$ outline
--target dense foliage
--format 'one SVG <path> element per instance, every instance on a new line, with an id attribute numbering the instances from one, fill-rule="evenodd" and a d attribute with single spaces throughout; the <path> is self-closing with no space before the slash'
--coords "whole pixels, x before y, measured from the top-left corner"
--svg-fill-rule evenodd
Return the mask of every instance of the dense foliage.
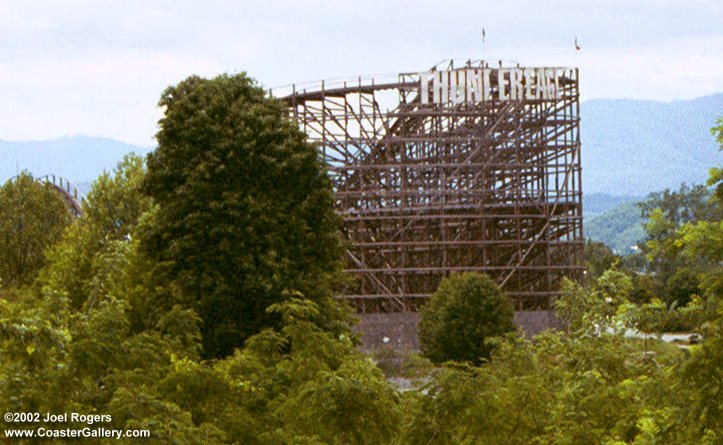
<path id="1" fill-rule="evenodd" d="M 54 190 L 52 184 L 36 182 L 28 172 L 23 172 L 13 180 L 6 182 L 0 189 L 0 288 L 7 286 L 25 285 L 31 283 L 44 263 L 44 253 L 46 248 L 56 242 L 71 219 L 71 213 L 60 194 Z"/>
<path id="2" fill-rule="evenodd" d="M 5 411 L 94 412 L 111 414 L 113 428 L 147 428 L 153 433 L 149 443 L 340 444 L 446 444 L 469 443 L 649 444 L 653 443 L 716 444 L 721 440 L 722 331 L 721 315 L 703 331 L 704 343 L 691 347 L 690 352 L 654 340 L 628 339 L 619 331 L 596 328 L 625 325 L 629 316 L 607 300 L 608 295 L 626 302 L 626 276 L 614 272 L 599 279 L 592 294 L 579 287 L 565 295 L 566 303 L 577 303 L 573 312 L 560 308 L 570 332 L 545 333 L 532 343 L 512 335 L 490 340 L 495 347 L 488 361 L 478 366 L 452 364 L 437 368 L 418 361 L 410 378 L 419 377 L 414 390 L 397 393 L 373 363 L 356 350 L 348 336 L 337 336 L 321 330 L 313 320 L 318 310 L 313 302 L 292 298 L 268 309 L 281 317 L 281 330 L 269 329 L 251 337 L 244 348 L 219 361 L 199 361 L 199 319 L 190 311 L 174 307 L 157 327 L 137 334 L 130 331 L 124 302 L 108 298 L 96 307 L 72 312 L 62 294 L 47 292 L 40 296 L 5 292 L 0 303 L 2 353 L 0 391 Z"/>
<path id="3" fill-rule="evenodd" d="M 621 257 L 602 244 L 589 242 L 585 246 L 585 259 L 588 279 L 595 279 L 602 271 L 614 266 L 627 273 L 634 285 L 630 301 L 642 305 L 649 315 L 645 317 L 644 329 L 659 331 L 688 331 L 696 329 L 705 306 L 712 310 L 718 295 L 723 291 L 722 280 L 718 277 L 721 266 L 721 258 L 717 253 L 721 248 L 720 234 L 723 217 L 723 202 L 717 188 L 719 182 L 718 169 L 712 168 L 708 186 L 688 186 L 684 184 L 677 190 L 666 190 L 651 194 L 638 204 L 644 223 L 642 227 L 644 237 L 638 244 L 639 249 L 637 253 Z M 720 135 L 717 126 L 713 134 Z"/>
<path id="4" fill-rule="evenodd" d="M 47 292 L 40 296 L 3 293 L 0 303 L 2 358 L 0 370 L 0 391 L 4 412 L 70 412 L 111 414 L 113 422 L 103 427 L 148 429 L 153 433 L 151 443 L 240 443 L 247 444 L 336 443 L 371 444 L 383 443 L 392 436 L 398 420 L 398 396 L 374 364 L 361 356 L 348 336 L 337 337 L 320 329 L 312 320 L 318 316 L 316 304 L 307 300 L 292 299 L 268 309 L 283 319 L 280 330 L 265 330 L 249 339 L 245 348 L 221 361 L 203 362 L 199 360 L 200 339 L 199 318 L 191 311 L 175 307 L 153 328 L 137 334 L 131 331 L 124 302 L 109 297 L 96 306 L 79 312 L 69 310 L 68 302 L 61 293 Z M 53 424 L 33 424 L 37 427 L 53 428 Z"/>
<path id="5" fill-rule="evenodd" d="M 418 329 L 422 353 L 434 363 L 441 363 L 452 360 L 459 361 L 467 361 L 477 364 L 489 357 L 493 347 L 485 340 L 516 330 L 513 322 L 514 308 L 509 297 L 501 291 L 498 285 L 486 275 L 474 273 L 464 273 L 445 278 L 428 303 L 423 307 Z"/>
<path id="6" fill-rule="evenodd" d="M 176 287 L 181 294 L 178 301 L 196 310 L 203 322 L 201 329 L 205 357 L 218 357 L 230 354 L 250 336 L 267 327 L 278 326 L 278 318 L 265 312 L 266 307 L 283 300 L 288 292 L 299 292 L 321 306 L 320 323 L 334 320 L 328 281 L 339 268 L 340 248 L 331 185 L 325 174 L 315 148 L 305 140 L 305 136 L 287 117 L 287 110 L 244 74 L 220 77 L 210 80 L 191 77 L 165 91 L 159 104 L 166 110 L 157 135 L 158 147 L 148 158 L 148 170 L 142 189 L 159 207 L 152 220 L 141 233 L 142 246 L 146 254 L 158 263 L 159 285 Z"/>
<path id="7" fill-rule="evenodd" d="M 620 258 L 605 244 L 600 242 L 595 242 L 588 239 L 585 244 L 583 255 L 585 270 L 585 277 L 587 281 L 596 279 L 612 267 L 620 262 Z"/>
<path id="8" fill-rule="evenodd" d="M 113 175 L 105 173 L 96 180 L 82 205 L 83 213 L 64 233 L 60 242 L 50 248 L 47 255 L 48 265 L 39 276 L 38 285 L 64 292 L 72 308 L 79 308 L 89 299 L 92 303 L 101 300 L 109 292 L 107 279 L 118 266 L 117 262 L 136 228 L 142 215 L 151 209 L 151 200 L 141 195 L 140 185 L 145 173 L 143 159 L 129 154 L 116 168 Z"/>
<path id="9" fill-rule="evenodd" d="M 647 268 L 653 278 L 653 292 L 669 306 L 684 306 L 696 296 L 706 294 L 705 284 L 700 281 L 710 268 L 719 268 L 720 261 L 707 255 L 694 255 L 690 250 L 695 243 L 702 242 L 701 237 L 716 245 L 717 232 L 723 219 L 723 203 L 703 187 L 699 186 L 687 190 L 684 185 L 679 192 L 664 193 L 661 199 L 653 195 L 646 205 L 659 205 L 650 211 L 643 207 L 643 212 L 649 212 L 649 219 L 645 226 L 647 238 L 643 248 L 648 263 Z"/>

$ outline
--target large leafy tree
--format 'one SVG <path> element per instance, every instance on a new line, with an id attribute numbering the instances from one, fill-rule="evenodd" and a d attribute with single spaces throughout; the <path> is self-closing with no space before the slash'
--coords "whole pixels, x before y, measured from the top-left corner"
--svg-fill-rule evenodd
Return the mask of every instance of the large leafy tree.
<path id="1" fill-rule="evenodd" d="M 695 257 L 682 255 L 678 240 L 681 234 L 681 228 L 697 224 L 704 221 L 721 221 L 723 208 L 706 187 L 701 185 L 693 187 L 682 185 L 678 191 L 672 192 L 668 190 L 650 195 L 646 201 L 640 203 L 643 215 L 648 220 L 645 226 L 647 236 L 646 243 L 642 246 L 654 278 L 655 293 L 670 306 L 682 306 L 688 303 L 692 297 L 700 292 L 699 276 L 702 269 L 707 268 L 707 263 Z"/>
<path id="2" fill-rule="evenodd" d="M 709 192 L 705 185 L 688 186 L 684 183 L 676 190 L 665 189 L 664 191 L 651 193 L 646 199 L 637 205 L 641 210 L 641 216 L 648 220 L 658 208 L 663 216 L 675 226 L 694 221 L 715 219 L 720 217 L 722 209 L 709 201 Z"/>
<path id="3" fill-rule="evenodd" d="M 194 76 L 166 90 L 159 103 L 165 111 L 157 136 L 158 148 L 148 156 L 148 172 L 144 181 L 144 190 L 159 206 L 152 221 L 141 234 L 142 242 L 148 256 L 162 265 L 155 274 L 162 282 L 180 288 L 181 299 L 196 310 L 203 320 L 203 347 L 207 357 L 228 355 L 251 335 L 278 322 L 278 317 L 264 311 L 267 307 L 284 299 L 284 295 L 298 292 L 320 305 L 321 322 L 332 320 L 335 306 L 329 294 L 329 279 L 339 269 L 340 247 L 331 186 L 314 147 L 305 140 L 305 136 L 287 116 L 288 110 L 243 73 L 235 76 L 223 75 L 210 80 Z"/>
<path id="4" fill-rule="evenodd" d="M 38 182 L 26 171 L 13 180 L 6 182 L 0 189 L 0 286 L 24 285 L 31 283 L 44 263 L 44 251 L 60 238 L 66 225 L 70 223 L 72 216 L 60 193 L 53 189 L 53 185 Z"/>
<path id="5" fill-rule="evenodd" d="M 723 181 L 723 168 L 715 167 L 710 170 L 708 185 L 715 188 L 709 200 L 709 206 L 719 209 L 718 213 L 704 220 L 689 222 L 681 226 L 673 238 L 672 244 L 688 262 L 694 262 L 700 266 L 696 269 L 700 283 L 699 287 L 705 297 L 714 305 L 720 304 L 723 299 Z M 723 118 L 718 120 L 718 126 L 711 129 L 723 151 Z"/>

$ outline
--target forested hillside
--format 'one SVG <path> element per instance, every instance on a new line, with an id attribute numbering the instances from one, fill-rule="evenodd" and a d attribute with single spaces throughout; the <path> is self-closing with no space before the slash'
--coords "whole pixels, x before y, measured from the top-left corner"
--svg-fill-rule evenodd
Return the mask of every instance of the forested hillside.
<path id="1" fill-rule="evenodd" d="M 637 201 L 629 201 L 618 205 L 592 218 L 586 219 L 584 229 L 586 239 L 601 242 L 608 246 L 615 252 L 621 255 L 626 255 L 637 251 L 637 243 L 643 241 L 645 236 L 643 225 L 644 220 L 641 216 L 641 210 L 637 205 Z"/>
<path id="2" fill-rule="evenodd" d="M 627 195 L 619 196 L 602 193 L 583 193 L 583 210 L 586 221 L 609 210 L 621 204 L 632 202 L 636 202 L 642 200 L 644 196 L 633 196 Z"/>

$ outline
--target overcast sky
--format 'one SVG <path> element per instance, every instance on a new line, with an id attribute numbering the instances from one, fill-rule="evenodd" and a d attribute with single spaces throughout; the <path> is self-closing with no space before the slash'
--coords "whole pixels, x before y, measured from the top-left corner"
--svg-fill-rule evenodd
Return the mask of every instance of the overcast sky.
<path id="1" fill-rule="evenodd" d="M 523 65 L 563 65 L 580 67 L 582 100 L 601 98 L 640 98 L 666 101 L 696 97 L 723 91 L 723 1 L 652 0 L 648 1 L 507 1 L 286 1 L 82 1 L 0 0 L 0 140 L 34 140 L 76 135 L 102 136 L 151 147 L 161 113 L 156 104 L 164 88 L 194 73 L 204 76 L 245 71 L 268 87 L 315 80 L 404 71 L 422 71 L 449 57 L 497 59 L 516 61 Z M 583 50 L 573 49 L 576 34 Z M 486 42 L 482 48 L 481 30 L 486 29 Z"/>

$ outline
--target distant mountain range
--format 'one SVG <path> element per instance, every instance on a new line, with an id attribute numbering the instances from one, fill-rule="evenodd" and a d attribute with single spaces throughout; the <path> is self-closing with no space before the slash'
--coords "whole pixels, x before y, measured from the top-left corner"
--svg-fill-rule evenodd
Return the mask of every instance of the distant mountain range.
<path id="1" fill-rule="evenodd" d="M 718 117 L 723 117 L 723 93 L 690 100 L 679 100 L 668 103 L 636 100 L 594 100 L 581 103 L 581 131 L 583 178 L 583 192 L 588 193 L 605 193 L 611 195 L 630 195 L 639 196 L 667 188 L 677 188 L 682 183 L 701 183 L 706 180 L 709 167 L 723 163 L 723 155 L 710 132 Z"/>
<path id="2" fill-rule="evenodd" d="M 586 218 L 602 213 L 618 204 L 668 187 L 677 189 L 681 182 L 703 183 L 711 166 L 723 163 L 723 154 L 719 150 L 710 132 L 718 116 L 723 116 L 723 93 L 690 100 L 681 100 L 668 103 L 636 100 L 594 100 L 581 103 L 581 127 L 584 203 Z M 139 147 L 109 139 L 78 136 L 45 141 L 11 142 L 0 141 L 0 184 L 25 168 L 37 176 L 52 173 L 67 178 L 83 189 L 104 170 L 112 170 L 127 152 L 146 155 L 152 147 Z"/>
<path id="3" fill-rule="evenodd" d="M 110 172 L 125 155 L 132 152 L 145 156 L 152 148 L 135 146 L 111 139 L 78 136 L 42 141 L 12 142 L 6 141 L 0 141 L 0 184 L 25 169 L 37 177 L 49 174 L 53 174 L 66 178 L 82 189 L 84 184 L 92 181 L 105 170 Z"/>
<path id="4" fill-rule="evenodd" d="M 630 195 L 620 196 L 612 195 L 604 193 L 589 193 L 585 192 L 583 196 L 583 213 L 586 221 L 597 216 L 602 214 L 619 205 L 630 202 L 638 202 L 644 200 L 645 196 L 628 196 Z"/>

